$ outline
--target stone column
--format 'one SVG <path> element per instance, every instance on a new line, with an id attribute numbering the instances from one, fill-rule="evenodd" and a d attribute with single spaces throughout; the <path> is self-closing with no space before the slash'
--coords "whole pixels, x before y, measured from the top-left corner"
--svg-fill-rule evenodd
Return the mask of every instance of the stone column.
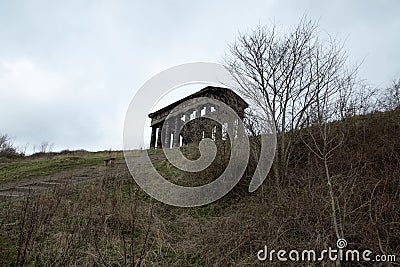
<path id="1" fill-rule="evenodd" d="M 235 121 L 233 120 L 227 122 L 227 128 L 228 126 L 227 130 L 228 136 L 231 140 L 235 137 Z"/>
<path id="2" fill-rule="evenodd" d="M 205 119 L 204 136 L 206 138 L 212 138 L 212 134 L 213 128 L 214 125 L 213 120 L 209 119 Z M 211 106 L 210 104 L 206 104 L 205 108 L 205 115 L 211 113 Z"/>
<path id="3" fill-rule="evenodd" d="M 164 136 L 165 138 L 163 144 L 164 146 L 162 147 L 166 148 L 170 148 L 171 134 L 169 122 L 165 122 L 163 127 L 165 130 Z"/>
<path id="4" fill-rule="evenodd" d="M 237 136 L 240 137 L 244 137 L 246 133 L 245 134 L 244 124 L 242 128 L 238 122 L 237 132 Z"/>
<path id="5" fill-rule="evenodd" d="M 203 106 L 200 106 L 196 108 L 196 118 L 200 118 L 201 116 L 201 111 L 203 108 Z"/>
<path id="6" fill-rule="evenodd" d="M 189 127 L 188 129 L 187 124 L 190 119 L 190 115 L 191 113 L 189 109 L 188 111 L 187 111 L 183 113 L 185 125 L 183 130 L 185 130 L 182 133 L 183 141 L 183 145 L 188 145 L 188 140 L 189 136 L 188 135 L 190 134 Z"/>
<path id="7" fill-rule="evenodd" d="M 154 150 L 156 143 L 156 131 L 157 127 L 156 126 L 152 126 L 152 131 L 151 135 L 150 148 L 153 148 Z"/>
<path id="8" fill-rule="evenodd" d="M 214 126 L 213 120 L 209 119 L 207 119 L 205 120 L 206 124 L 204 128 L 204 138 L 212 138 L 212 133 Z M 211 106 L 210 104 L 206 104 L 206 111 L 205 115 L 210 114 L 211 112 Z"/>
<path id="9" fill-rule="evenodd" d="M 175 117 L 174 129 L 173 136 L 173 143 L 172 147 L 179 147 L 180 143 L 180 135 L 179 131 L 181 120 L 180 116 L 178 115 L 179 116 Z"/>
<path id="10" fill-rule="evenodd" d="M 162 137 L 161 139 L 162 134 L 161 136 L 162 130 L 162 124 L 160 124 L 160 126 L 158 128 L 157 143 L 157 148 L 162 148 L 162 139 L 161 141 Z"/>
<path id="11" fill-rule="evenodd" d="M 207 138 L 211 138 L 212 136 L 212 131 L 213 127 L 212 120 L 208 119 L 205 119 L 204 122 L 204 137 Z"/>
<path id="12" fill-rule="evenodd" d="M 205 114 L 207 114 L 211 113 L 211 106 L 212 105 L 208 104 L 206 106 Z"/>
<path id="13" fill-rule="evenodd" d="M 215 137 L 216 141 L 222 140 L 222 125 L 218 123 L 216 123 L 216 132 Z"/>
<path id="14" fill-rule="evenodd" d="M 185 122 L 188 122 L 190 119 L 190 117 L 193 112 L 193 110 L 187 110 L 189 111 L 185 112 L 184 116 L 185 114 Z"/>
<path id="15" fill-rule="evenodd" d="M 202 124 L 201 114 L 202 106 L 197 106 L 195 110 L 196 110 L 195 118 L 197 118 L 196 125 L 195 124 L 195 129 L 196 129 L 193 134 L 194 134 L 194 141 L 196 142 L 200 142 L 203 138 L 203 132 L 204 128 Z"/>

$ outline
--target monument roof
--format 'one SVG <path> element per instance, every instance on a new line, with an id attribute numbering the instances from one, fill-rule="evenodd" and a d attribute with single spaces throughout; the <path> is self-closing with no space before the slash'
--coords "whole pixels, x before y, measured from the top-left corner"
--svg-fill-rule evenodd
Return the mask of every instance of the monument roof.
<path id="1" fill-rule="evenodd" d="M 188 100 L 200 97 L 209 95 L 210 93 L 217 96 L 228 96 L 230 95 L 236 98 L 235 100 L 240 104 L 243 108 L 244 109 L 248 107 L 248 103 L 232 90 L 228 88 L 209 86 L 206 87 L 192 94 L 173 103 L 167 106 L 149 114 L 149 118 L 153 118 L 159 114 L 166 112 L 166 111 L 171 110 L 180 104 Z"/>

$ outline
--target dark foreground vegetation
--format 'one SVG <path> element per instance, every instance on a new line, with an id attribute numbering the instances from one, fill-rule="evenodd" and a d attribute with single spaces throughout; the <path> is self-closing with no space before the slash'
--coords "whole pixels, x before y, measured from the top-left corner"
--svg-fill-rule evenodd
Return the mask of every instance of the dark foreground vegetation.
<path id="1" fill-rule="evenodd" d="M 0 265 L 81 266 L 95 265 L 108 266 L 252 266 L 263 265 L 257 259 L 256 253 L 266 245 L 273 250 L 310 249 L 320 251 L 329 247 L 335 248 L 337 240 L 332 215 L 331 196 L 327 184 L 324 163 L 303 144 L 311 140 L 304 139 L 294 147 L 293 158 L 287 172 L 287 177 L 277 184 L 272 174 L 256 192 L 251 194 L 246 192 L 251 172 L 250 166 L 247 174 L 233 191 L 219 201 L 203 207 L 193 208 L 176 208 L 152 200 L 135 184 L 125 167 L 111 167 L 106 170 L 102 179 L 77 186 L 65 186 L 51 192 L 4 204 L 0 207 Z M 372 250 L 377 254 L 393 254 L 400 258 L 400 109 L 354 117 L 333 124 L 332 131 L 341 131 L 341 146 L 334 153 L 328 162 L 334 199 L 336 203 L 336 224 L 340 233 L 348 242 L 348 249 Z M 194 181 L 202 176 L 189 176 L 173 168 L 165 160 L 157 163 L 158 170 L 178 182 L 187 179 Z M 272 264 L 278 266 L 322 265 L 322 262 L 291 263 L 282 263 L 275 260 Z M 221 162 L 216 162 L 207 170 L 207 177 L 220 174 Z M 347 266 L 368 266 L 368 263 L 353 263 L 343 263 Z M 324 263 L 328 266 L 334 264 L 326 259 Z M 315 142 L 323 142 L 315 137 Z"/>

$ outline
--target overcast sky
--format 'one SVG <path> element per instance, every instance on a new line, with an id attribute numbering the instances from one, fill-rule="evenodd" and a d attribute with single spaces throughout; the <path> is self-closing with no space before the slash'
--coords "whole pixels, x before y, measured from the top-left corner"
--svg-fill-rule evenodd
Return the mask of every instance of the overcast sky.
<path id="1" fill-rule="evenodd" d="M 258 25 L 271 25 L 272 20 L 284 29 L 293 27 L 304 14 L 319 22 L 322 31 L 346 40 L 345 47 L 353 64 L 363 62 L 360 68 L 360 76 L 374 86 L 384 86 L 400 75 L 400 1 L 323 1 L 319 0 L 311 1 L 163 1 L 12 1 L 0 0 L 0 133 L 6 133 L 15 138 L 15 144 L 21 146 L 38 144 L 43 141 L 53 142 L 55 150 L 84 148 L 88 150 L 121 149 L 124 116 L 129 103 L 138 88 L 153 75 L 171 66 L 194 61 L 222 62 L 228 43 L 233 42 L 239 31 L 243 32 Z"/>

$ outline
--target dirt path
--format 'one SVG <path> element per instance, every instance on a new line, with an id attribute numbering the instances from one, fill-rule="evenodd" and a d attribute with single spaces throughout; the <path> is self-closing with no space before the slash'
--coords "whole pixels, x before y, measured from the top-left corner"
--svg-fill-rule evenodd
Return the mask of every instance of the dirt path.
<path id="1" fill-rule="evenodd" d="M 26 196 L 30 194 L 34 194 L 44 192 L 52 189 L 58 186 L 83 182 L 92 180 L 102 178 L 104 174 L 107 167 L 101 164 L 93 165 L 93 166 L 77 168 L 60 172 L 46 176 L 23 179 L 0 185 L 0 202 L 8 201 L 17 199 Z"/>
<path id="2" fill-rule="evenodd" d="M 111 170 L 116 173 L 120 173 L 127 172 L 128 170 L 124 159 L 119 159 L 114 162 L 113 166 L 104 166 L 104 164 L 99 164 L 86 167 L 81 167 L 56 173 L 48 176 L 23 179 L 0 185 L 0 203 L 11 201 L 24 197 L 28 195 L 42 193 L 60 186 L 68 184 L 77 184 L 103 178 L 107 170 Z M 161 161 L 165 159 L 165 155 L 152 155 L 150 157 L 153 163 Z"/>

